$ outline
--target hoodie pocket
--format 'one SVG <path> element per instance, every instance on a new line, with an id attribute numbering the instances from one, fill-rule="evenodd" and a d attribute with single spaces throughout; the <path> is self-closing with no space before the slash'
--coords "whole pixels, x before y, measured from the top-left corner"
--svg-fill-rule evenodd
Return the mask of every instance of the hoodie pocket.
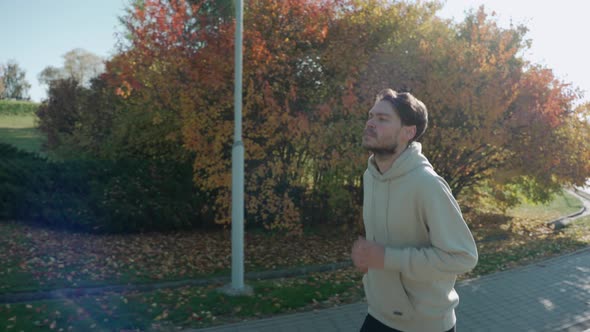
<path id="1" fill-rule="evenodd" d="M 446 279 L 441 279 L 429 281 L 417 281 L 402 276 L 402 282 L 407 293 L 416 312 L 421 316 L 431 319 L 442 319 L 451 313 L 454 308 L 458 305 L 459 299 L 457 294 L 454 289 L 455 277 L 451 276 Z"/>
<path id="2" fill-rule="evenodd" d="M 369 269 L 368 273 L 363 276 L 363 284 L 368 303 L 371 308 L 385 317 L 393 319 L 410 320 L 414 315 L 415 311 L 401 282 L 401 273 L 395 272 Z"/>

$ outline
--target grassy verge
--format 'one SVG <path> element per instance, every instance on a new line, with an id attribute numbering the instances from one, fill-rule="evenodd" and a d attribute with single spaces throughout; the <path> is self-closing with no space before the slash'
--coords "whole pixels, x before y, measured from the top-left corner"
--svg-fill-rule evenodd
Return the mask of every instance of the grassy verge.
<path id="1" fill-rule="evenodd" d="M 231 298 L 217 292 L 218 285 L 159 290 L 151 292 L 118 294 L 6 305 L 0 305 L 0 330 L 19 330 L 32 331 L 54 329 L 81 331 L 92 330 L 173 330 L 177 327 L 202 327 L 270 316 L 275 314 L 310 310 L 359 301 L 363 298 L 360 274 L 351 269 L 293 278 L 248 282 L 255 290 L 255 296 Z M 94 241 L 88 237 L 69 242 L 62 235 L 45 230 L 45 237 L 21 225 L 11 225 L 13 234 L 0 240 L 0 252 L 11 252 L 10 257 L 25 257 L 39 242 L 60 244 L 58 247 L 45 247 L 42 252 L 50 254 L 39 259 L 46 264 L 54 257 L 52 264 L 36 266 L 42 270 L 41 279 L 34 275 L 25 276 L 31 271 L 19 260 L 12 259 L 11 264 L 22 275 L 0 276 L 4 280 L 16 283 L 20 280 L 67 280 L 67 276 L 94 282 L 109 282 L 122 277 L 137 280 L 139 271 L 143 281 L 150 279 L 149 273 L 160 273 L 161 280 L 190 277 L 186 269 L 187 264 L 206 265 L 211 269 L 229 267 L 228 251 L 211 251 L 211 247 L 228 247 L 227 235 L 213 235 L 199 239 L 167 236 L 158 236 L 146 238 L 115 237 L 109 242 L 96 242 L 89 245 L 101 248 L 104 258 L 97 251 L 88 256 L 78 256 L 66 248 L 70 245 L 82 251 L 88 251 L 81 243 Z M 582 218 L 559 232 L 547 228 L 545 223 L 557 216 L 577 211 L 582 205 L 572 197 L 567 195 L 557 199 L 548 207 L 522 206 L 503 215 L 490 212 L 465 215 L 474 233 L 480 254 L 480 262 L 475 270 L 462 279 L 495 272 L 579 249 L 590 245 L 590 217 Z M 251 272 L 254 266 L 265 269 L 287 265 L 294 266 L 345 258 L 355 234 L 347 234 L 342 241 L 323 246 L 330 238 L 328 234 L 319 234 L 312 238 L 302 238 L 292 248 L 285 239 L 260 236 L 247 239 L 247 270 Z M 201 247 L 170 247 L 171 243 L 181 244 L 200 241 Z M 179 256 L 186 256 L 189 251 L 201 260 L 183 261 Z M 94 265 L 72 265 L 86 260 L 94 260 Z M 94 271 L 86 275 L 75 274 L 93 267 Z M 126 246 L 126 242 L 136 243 L 132 247 Z M 6 257 L 0 266 L 6 266 Z M 201 272 L 214 271 L 201 268 Z M 145 259 L 156 256 L 154 261 Z"/>
<path id="2" fill-rule="evenodd" d="M 162 290 L 146 293 L 130 293 L 122 295 L 108 294 L 97 297 L 5 305 L 0 306 L 0 328 L 7 330 L 44 331 L 50 329 L 68 331 L 106 330 L 110 331 L 129 330 L 175 330 L 175 327 L 204 327 L 218 324 L 234 322 L 249 318 L 261 318 L 280 313 L 317 309 L 357 300 L 362 297 L 362 293 L 356 282 L 361 275 L 350 270 L 323 274 L 317 274 L 305 277 L 268 281 L 255 281 L 250 283 L 255 292 L 254 296 L 229 297 L 217 291 L 217 285 L 206 287 L 188 287 L 171 290 Z"/>
<path id="3" fill-rule="evenodd" d="M 34 114 L 14 115 L 4 115 L 0 114 L 0 128 L 22 129 L 23 128 L 34 128 L 36 125 L 36 117 Z"/>

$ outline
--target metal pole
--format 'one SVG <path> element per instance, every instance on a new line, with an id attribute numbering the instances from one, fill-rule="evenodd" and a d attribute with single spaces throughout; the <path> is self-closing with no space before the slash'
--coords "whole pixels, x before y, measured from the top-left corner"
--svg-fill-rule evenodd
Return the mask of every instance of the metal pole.
<path id="1" fill-rule="evenodd" d="M 232 287 L 235 292 L 241 292 L 245 290 L 244 279 L 244 146 L 242 140 L 242 73 L 243 57 L 242 53 L 243 27 L 243 0 L 236 0 L 236 19 L 235 42 L 235 67 L 234 100 L 235 122 L 234 141 L 232 151 L 232 260 Z"/>

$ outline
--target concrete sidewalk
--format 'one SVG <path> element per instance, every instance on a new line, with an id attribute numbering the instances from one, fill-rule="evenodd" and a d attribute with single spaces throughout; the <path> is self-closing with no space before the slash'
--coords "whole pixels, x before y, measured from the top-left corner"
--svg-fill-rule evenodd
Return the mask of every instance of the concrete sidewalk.
<path id="1" fill-rule="evenodd" d="M 573 253 L 523 267 L 457 283 L 456 288 L 460 296 L 460 304 L 457 310 L 457 330 L 462 332 L 487 331 L 512 332 L 535 331 L 590 331 L 590 248 Z M 184 331 L 217 332 L 279 332 L 296 331 L 349 332 L 358 331 L 367 312 L 366 303 L 357 303 L 319 311 L 277 316 L 272 318 L 228 325 L 212 328 Z"/>
<path id="2" fill-rule="evenodd" d="M 457 309 L 457 331 L 478 331 L 520 332 L 527 331 L 590 331 L 590 248 L 567 255 L 528 266 L 458 283 L 456 288 L 462 301 Z M 366 314 L 366 303 L 358 303 L 319 311 L 288 315 L 212 328 L 185 331 L 216 332 L 278 332 L 297 331 L 348 332 L 358 331 Z"/>

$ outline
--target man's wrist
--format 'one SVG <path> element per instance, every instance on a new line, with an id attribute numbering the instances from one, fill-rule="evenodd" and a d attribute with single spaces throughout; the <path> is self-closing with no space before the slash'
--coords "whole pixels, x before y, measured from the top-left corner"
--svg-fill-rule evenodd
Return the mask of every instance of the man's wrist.
<path id="1" fill-rule="evenodd" d="M 377 243 L 375 243 L 372 249 L 372 268 L 379 269 L 384 269 L 385 261 L 385 247 Z"/>

